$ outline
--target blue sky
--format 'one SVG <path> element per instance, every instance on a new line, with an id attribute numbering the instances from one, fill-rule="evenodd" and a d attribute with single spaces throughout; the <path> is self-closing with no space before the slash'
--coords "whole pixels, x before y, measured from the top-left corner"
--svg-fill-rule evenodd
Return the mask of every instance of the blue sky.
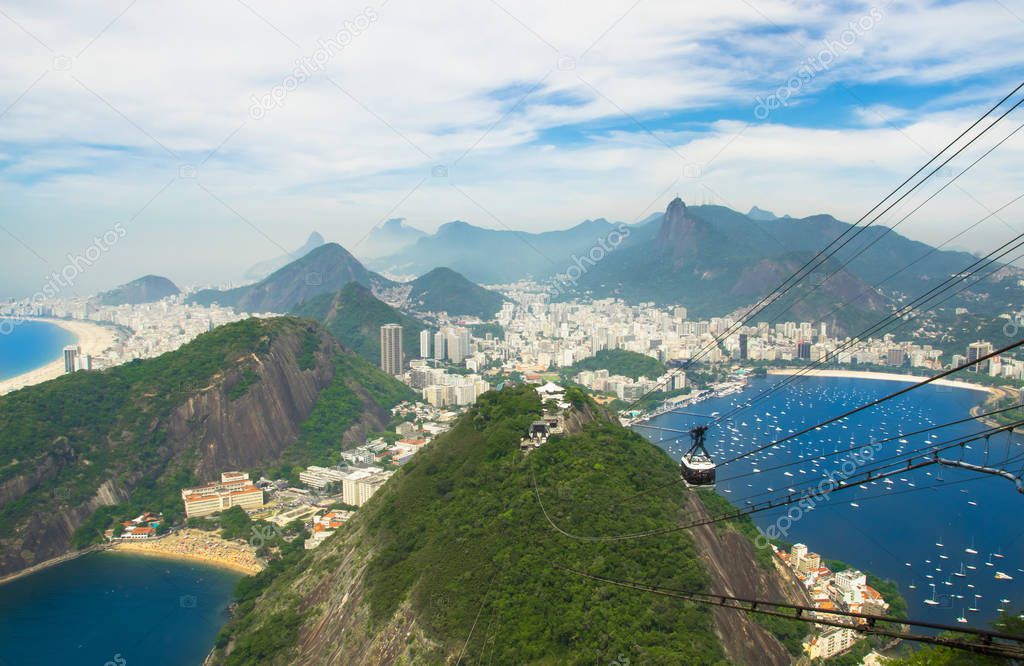
<path id="1" fill-rule="evenodd" d="M 632 222 L 663 208 L 674 194 L 748 210 L 752 205 L 798 216 L 826 212 L 853 221 L 1023 78 L 1021 10 L 1006 2 L 837 3 L 728 0 L 708 6 L 646 0 L 602 3 L 433 2 L 431 12 L 406 0 L 362 4 L 249 2 L 159 4 L 124 0 L 81 7 L 74 3 L 5 3 L 0 14 L 0 234 L 6 250 L 0 273 L 0 296 L 26 296 L 116 223 L 128 231 L 68 292 L 86 294 L 147 273 L 163 274 L 187 286 L 236 279 L 252 263 L 300 245 L 313 229 L 359 253 L 359 242 L 374 225 L 395 216 L 428 231 L 455 218 L 486 227 L 540 230 L 563 228 L 595 216 Z M 906 235 L 937 244 L 1018 194 L 1022 139 L 1018 135 L 899 228 Z M 1011 208 L 960 241 L 972 250 L 987 250 L 1024 225 L 1020 212 Z M 1015 112 L 978 144 L 985 149 L 1022 122 Z M 787 100 L 766 113 L 757 109 L 774 96 Z M 970 149 L 955 163 L 964 166 L 979 153 Z"/>

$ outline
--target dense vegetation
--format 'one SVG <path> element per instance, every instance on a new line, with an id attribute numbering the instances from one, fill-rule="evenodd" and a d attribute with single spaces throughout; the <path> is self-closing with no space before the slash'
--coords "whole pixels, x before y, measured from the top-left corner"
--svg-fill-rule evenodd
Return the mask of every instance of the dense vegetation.
<path id="1" fill-rule="evenodd" d="M 571 377 L 585 370 L 606 370 L 612 375 L 622 375 L 636 379 L 640 377 L 657 378 L 666 372 L 667 367 L 656 359 L 647 355 L 621 349 L 599 350 L 596 355 L 579 361 L 572 366 L 561 371 L 564 376 Z"/>
<path id="2" fill-rule="evenodd" d="M 502 340 L 505 336 L 505 330 L 503 326 L 496 322 L 486 322 L 488 323 L 475 324 L 469 326 L 472 336 L 480 338 L 484 338 L 489 334 L 496 339 Z"/>
<path id="3" fill-rule="evenodd" d="M 264 356 L 278 336 L 286 334 L 299 339 L 295 362 L 302 369 L 314 368 L 323 340 L 319 331 L 298 319 L 250 319 L 219 327 L 177 350 L 153 359 L 133 362 L 104 371 L 74 373 L 0 398 L 0 481 L 41 468 L 53 468 L 52 473 L 17 500 L 6 502 L 0 509 L 0 529 L 8 536 L 32 516 L 90 502 L 103 482 L 112 479 L 130 494 L 117 505 L 100 507 L 76 530 L 70 546 L 80 548 L 100 540 L 111 523 L 149 511 L 162 511 L 169 526 L 184 519 L 179 489 L 198 483 L 199 453 L 194 447 L 174 454 L 167 447 L 166 418 L 192 395 L 225 377 L 224 391 L 230 405 L 246 396 L 262 381 L 252 355 Z M 317 462 L 336 462 L 332 455 L 341 448 L 341 435 L 357 421 L 372 402 L 383 409 L 414 396 L 408 388 L 355 355 L 340 352 L 334 355 L 334 381 L 320 393 L 310 416 L 302 423 L 300 439 L 282 453 L 278 471 L 288 478 L 297 476 L 296 468 Z"/>
<path id="4" fill-rule="evenodd" d="M 86 503 L 105 479 L 122 475 L 138 477 L 128 506 L 104 508 L 86 525 L 77 541 L 82 544 L 97 536 L 97 523 L 109 522 L 109 514 L 146 508 L 162 510 L 173 515 L 181 501 L 170 501 L 182 481 L 193 480 L 185 458 L 168 465 L 160 451 L 166 433 L 150 425 L 186 399 L 189 394 L 207 385 L 214 375 L 244 356 L 269 350 L 272 339 L 292 324 L 283 320 L 250 319 L 214 329 L 175 352 L 145 361 L 136 361 L 104 371 L 75 373 L 0 397 L 0 481 L 44 464 L 47 457 L 88 464 L 62 464 L 56 474 L 16 501 L 6 503 L 0 511 L 0 531 L 6 533 L 30 513 L 63 505 L 75 506 Z"/>
<path id="5" fill-rule="evenodd" d="M 423 323 L 375 298 L 369 290 L 356 283 L 351 283 L 339 292 L 320 295 L 300 304 L 293 309 L 292 314 L 317 320 L 346 347 L 374 364 L 380 363 L 380 326 L 389 323 L 397 323 L 403 327 L 403 347 L 406 358 L 417 357 L 419 352 L 419 333 L 427 328 Z"/>
<path id="6" fill-rule="evenodd" d="M 506 298 L 497 292 L 486 289 L 472 282 L 460 274 L 448 268 L 435 268 L 410 283 L 409 303 L 413 309 L 423 312 L 446 312 L 452 316 L 474 316 L 484 320 L 492 319 L 501 308 Z"/>
<path id="7" fill-rule="evenodd" d="M 415 399 L 415 393 L 404 384 L 378 370 L 368 362 L 358 357 L 346 354 L 336 354 L 333 360 L 337 380 L 322 391 L 309 417 L 303 422 L 298 440 L 286 449 L 279 465 L 272 473 L 275 478 L 285 478 L 297 483 L 299 472 L 309 465 L 333 465 L 339 462 L 338 455 L 342 448 L 342 435 L 363 415 L 364 403 L 356 389 L 364 390 L 379 406 L 388 408 L 404 400 Z"/>
<path id="8" fill-rule="evenodd" d="M 406 603 L 429 641 L 412 654 L 413 663 L 440 663 L 458 653 L 466 663 L 608 663 L 623 656 L 636 663 L 725 664 L 707 607 L 597 584 L 567 572 L 564 567 L 684 589 L 704 589 L 708 581 L 692 539 L 684 530 L 647 540 L 587 541 L 558 534 L 545 518 L 572 534 L 609 536 L 670 525 L 681 519 L 685 488 L 670 483 L 678 471 L 665 454 L 636 435 L 608 421 L 589 421 L 581 433 L 553 437 L 546 445 L 524 457 L 518 447 L 524 431 L 542 407 L 534 390 L 521 386 L 483 395 L 474 409 L 400 471 L 351 524 L 268 587 L 256 611 L 226 630 L 247 652 L 233 652 L 226 664 L 288 663 L 294 655 L 284 643 L 296 638 L 289 627 L 316 627 L 325 604 L 319 593 L 324 581 L 338 575 L 353 548 L 367 564 L 362 593 L 369 617 L 366 632 L 380 631 Z M 623 499 L 653 484 L 671 486 L 646 502 L 624 503 Z M 304 594 L 318 597 L 319 606 L 310 604 Z"/>

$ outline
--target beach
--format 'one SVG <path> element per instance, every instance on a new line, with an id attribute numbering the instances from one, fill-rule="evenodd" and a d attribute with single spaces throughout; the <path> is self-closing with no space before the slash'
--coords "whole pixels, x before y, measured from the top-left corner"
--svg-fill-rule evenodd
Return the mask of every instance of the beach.
<path id="1" fill-rule="evenodd" d="M 919 376 L 902 374 L 865 371 L 841 370 L 827 370 L 817 369 L 813 370 L 785 369 L 772 368 L 768 370 L 768 375 L 791 375 L 799 373 L 806 376 L 840 378 L 868 379 L 917 383 L 929 378 L 928 376 Z M 995 388 L 961 381 L 943 379 L 934 381 L 934 385 L 982 391 L 995 395 L 1000 394 L 999 390 Z"/>
<path id="2" fill-rule="evenodd" d="M 181 529 L 161 538 L 131 541 L 118 541 L 110 548 L 114 552 L 118 552 L 182 560 L 189 560 L 227 568 L 248 575 L 253 575 L 263 570 L 265 563 L 257 557 L 253 548 L 247 544 L 223 539 L 215 533 L 192 529 Z"/>
<path id="3" fill-rule="evenodd" d="M 32 318 L 25 321 L 49 323 L 58 326 L 72 334 L 77 338 L 76 344 L 81 347 L 83 354 L 96 356 L 112 346 L 118 337 L 113 329 L 89 321 L 48 318 Z M 43 366 L 14 377 L 0 381 L 0 395 L 52 379 L 64 374 L 64 359 L 58 354 L 57 358 Z"/>

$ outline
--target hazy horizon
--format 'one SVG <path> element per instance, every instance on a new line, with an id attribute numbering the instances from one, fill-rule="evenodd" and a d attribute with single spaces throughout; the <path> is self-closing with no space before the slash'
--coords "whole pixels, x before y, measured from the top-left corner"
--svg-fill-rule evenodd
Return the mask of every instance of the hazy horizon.
<path id="1" fill-rule="evenodd" d="M 349 248 L 386 219 L 400 217 L 427 233 L 454 219 L 489 228 L 540 231 L 568 228 L 588 218 L 632 222 L 663 209 L 676 193 L 689 203 L 712 202 L 745 212 L 753 206 L 799 217 L 823 212 L 852 223 L 1010 89 L 1021 20 L 999 2 L 922 2 L 904 6 L 850 2 L 833 7 L 739 0 L 711 8 L 627 2 L 606 7 L 576 4 L 544 8 L 508 3 L 440 3 L 425 17 L 392 2 L 288 10 L 268 3 L 188 4 L 103 3 L 101 9 L 14 3 L 0 13 L 0 224 L 7 241 L 3 297 L 24 297 L 38 290 L 49 275 L 118 223 L 127 233 L 77 282 L 74 293 L 89 294 L 152 272 L 187 285 L 237 279 L 250 265 L 297 248 L 313 229 Z M 1023 143 L 1016 136 L 899 228 L 908 237 L 936 245 L 1010 199 Z M 956 242 L 971 251 L 987 251 L 1023 226 L 1012 208 Z M 986 150 L 971 147 L 949 165 L 935 189 Z M 889 224 L 925 198 L 924 192 L 879 222 Z M 993 142 L 1011 131 L 1001 126 L 992 131 Z"/>

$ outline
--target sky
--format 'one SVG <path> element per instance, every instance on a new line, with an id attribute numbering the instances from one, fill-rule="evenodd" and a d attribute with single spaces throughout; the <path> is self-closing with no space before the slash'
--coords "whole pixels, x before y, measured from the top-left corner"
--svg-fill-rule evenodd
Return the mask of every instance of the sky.
<path id="1" fill-rule="evenodd" d="M 237 280 L 252 263 L 293 250 L 315 229 L 359 255 L 359 244 L 374 227 L 395 216 L 428 232 L 456 218 L 488 228 L 539 231 L 569 227 L 592 217 L 632 223 L 664 208 L 673 197 L 797 216 L 825 213 L 853 222 L 1023 80 L 1024 4 L 1007 0 L 879 2 L 786 2 L 775 0 L 548 2 L 283 2 L 252 0 L 160 3 L 150 0 L 80 3 L 1 0 L 0 22 L 0 297 L 28 297 L 77 256 L 93 257 L 67 294 L 87 295 L 148 273 L 164 275 L 184 286 Z M 937 245 L 1021 194 L 1022 130 L 956 181 L 951 178 L 1024 122 L 1024 110 L 1011 113 L 904 204 L 877 222 L 891 225 L 938 189 L 946 188 L 899 226 L 902 234 Z M 1008 207 L 952 244 L 973 251 L 987 251 L 1024 229 L 1024 203 Z"/>

